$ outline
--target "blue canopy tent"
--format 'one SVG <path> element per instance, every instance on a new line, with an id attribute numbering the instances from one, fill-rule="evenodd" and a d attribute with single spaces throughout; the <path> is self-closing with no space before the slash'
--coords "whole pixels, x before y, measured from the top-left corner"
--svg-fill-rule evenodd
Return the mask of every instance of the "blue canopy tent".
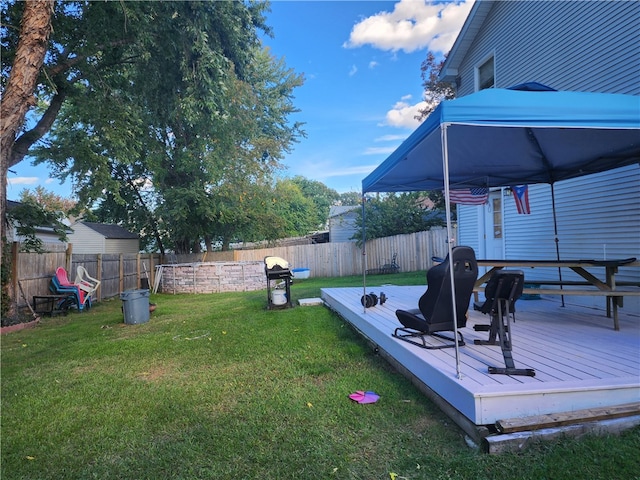
<path id="1" fill-rule="evenodd" d="M 452 239 L 450 203 L 450 188 L 492 187 L 555 182 L 640 162 L 640 97 L 618 94 L 555 91 L 547 88 L 520 88 L 516 89 L 487 89 L 458 99 L 443 101 L 429 116 L 399 147 L 362 182 L 363 195 L 369 192 L 395 192 L 445 190 L 448 237 Z M 457 371 L 460 376 L 457 344 L 456 346 Z M 453 246 L 449 242 L 449 255 Z"/>

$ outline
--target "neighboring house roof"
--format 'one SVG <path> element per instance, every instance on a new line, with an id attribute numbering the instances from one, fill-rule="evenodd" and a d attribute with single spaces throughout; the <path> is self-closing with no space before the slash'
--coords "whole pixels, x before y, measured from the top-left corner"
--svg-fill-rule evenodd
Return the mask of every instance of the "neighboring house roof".
<path id="1" fill-rule="evenodd" d="M 493 1 L 481 0 L 476 0 L 457 38 L 446 59 L 439 76 L 442 81 L 454 82 L 459 73 L 458 69 L 468 50 L 475 40 L 476 36 L 480 30 L 484 21 L 493 5 Z"/>
<path id="2" fill-rule="evenodd" d="M 356 206 L 331 206 L 330 209 L 329 214 L 329 218 L 331 218 L 343 215 L 346 213 L 356 209 L 360 207 Z"/>
<path id="3" fill-rule="evenodd" d="M 120 226 L 111 224 L 107 224 L 91 222 L 86 222 L 78 222 L 93 230 L 108 239 L 137 239 L 140 237 L 136 234 L 132 233 Z"/>
<path id="4" fill-rule="evenodd" d="M 45 234 L 49 234 L 54 233 L 54 227 L 53 223 L 48 225 L 38 225 L 34 227 L 36 234 L 40 233 Z M 18 201 L 7 200 L 7 211 L 10 211 L 19 206 L 23 203 Z M 68 226 L 65 230 L 67 234 L 73 232 Z"/>

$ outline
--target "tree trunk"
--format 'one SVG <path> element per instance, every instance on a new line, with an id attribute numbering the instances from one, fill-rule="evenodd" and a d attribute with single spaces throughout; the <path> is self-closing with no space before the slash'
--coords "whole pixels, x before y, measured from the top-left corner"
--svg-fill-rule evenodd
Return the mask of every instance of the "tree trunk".
<path id="1" fill-rule="evenodd" d="M 54 8 L 54 0 L 27 0 L 24 5 L 18 44 L 10 75 L 0 103 L 0 239 L 0 261 L 2 257 L 2 246 L 6 237 L 6 187 L 8 169 L 12 166 L 10 162 L 17 135 L 23 125 L 27 111 L 35 105 L 34 93 L 48 46 L 48 41 L 52 28 L 51 21 Z"/>

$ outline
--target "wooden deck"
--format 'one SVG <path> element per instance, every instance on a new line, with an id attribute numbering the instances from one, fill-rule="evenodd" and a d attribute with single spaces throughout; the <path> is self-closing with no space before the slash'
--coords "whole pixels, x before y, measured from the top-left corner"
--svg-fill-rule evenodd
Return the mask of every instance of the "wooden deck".
<path id="1" fill-rule="evenodd" d="M 477 332 L 472 328 L 475 323 L 486 324 L 490 321 L 486 315 L 470 310 L 467 326 L 461 330 L 467 344 L 459 348 L 462 379 L 456 374 L 455 349 L 427 350 L 392 337 L 393 330 L 400 325 L 395 316 L 395 310 L 416 308 L 418 299 L 425 290 L 425 286 L 385 286 L 366 289 L 368 294 L 384 292 L 388 299 L 385 303 L 365 310 L 360 303 L 363 288 L 322 288 L 322 301 L 357 329 L 387 357 L 434 393 L 450 407 L 476 426 L 494 425 L 499 420 L 572 412 L 578 410 L 617 406 L 640 401 L 640 312 L 620 312 L 620 331 L 614 331 L 612 318 L 607 318 L 604 311 L 569 305 L 562 307 L 559 301 L 543 299 L 535 300 L 520 299 L 517 303 L 516 323 L 512 325 L 513 355 L 516 368 L 535 368 L 535 377 L 488 374 L 488 366 L 505 366 L 500 346 L 474 345 L 474 339 L 486 339 L 489 332 Z M 429 336 L 427 340 L 435 345 L 442 341 Z"/>

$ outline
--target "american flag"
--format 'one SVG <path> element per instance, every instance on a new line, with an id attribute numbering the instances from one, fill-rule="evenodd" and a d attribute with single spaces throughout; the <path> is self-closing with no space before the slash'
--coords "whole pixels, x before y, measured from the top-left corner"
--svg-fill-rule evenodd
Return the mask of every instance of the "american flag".
<path id="1" fill-rule="evenodd" d="M 467 205 L 482 205 L 488 202 L 489 191 L 488 188 L 470 188 L 472 189 L 450 190 L 450 199 L 451 203 Z"/>

